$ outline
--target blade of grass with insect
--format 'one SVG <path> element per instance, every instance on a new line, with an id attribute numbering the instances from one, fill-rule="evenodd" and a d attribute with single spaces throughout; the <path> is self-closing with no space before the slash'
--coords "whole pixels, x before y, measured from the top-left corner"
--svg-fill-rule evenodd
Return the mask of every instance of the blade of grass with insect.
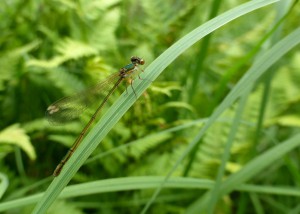
<path id="1" fill-rule="evenodd" d="M 143 59 L 132 55 L 131 59 L 131 63 L 123 67 L 116 73 L 111 75 L 110 77 L 89 90 L 78 93 L 74 95 L 63 98 L 57 101 L 47 108 L 46 115 L 51 123 L 56 121 L 61 122 L 68 119 L 72 119 L 82 112 L 84 108 L 86 108 L 88 103 L 96 102 L 100 98 L 98 92 L 105 90 L 108 90 L 108 92 L 102 100 L 102 101 L 92 116 L 75 141 L 73 145 L 65 156 L 57 166 L 53 174 L 55 177 L 59 175 L 64 166 L 71 157 L 76 150 L 82 141 L 93 122 L 108 100 L 111 95 L 116 89 L 125 79 L 129 79 L 132 84 L 132 78 L 133 74 L 141 68 L 137 67 L 144 64 L 145 62 Z M 99 96 L 93 96 L 94 93 Z M 135 95 L 136 95 L 134 89 L 132 88 Z M 112 81 L 114 82 L 112 85 Z"/>
<path id="2" fill-rule="evenodd" d="M 129 94 L 123 93 L 115 103 L 108 109 L 106 113 L 89 133 L 65 166 L 60 176 L 55 179 L 50 185 L 42 198 L 36 206 L 33 213 L 45 213 L 50 206 L 58 196 L 80 167 L 95 149 L 102 140 L 118 121 L 133 104 L 137 100 L 130 87 L 129 90 L 128 88 Z M 202 38 L 217 29 L 229 22 L 239 17 L 257 9 L 278 1 L 279 0 L 257 0 L 246 3 L 226 12 L 202 25 L 189 33 L 173 45 L 162 54 L 152 63 L 146 68 L 141 76 L 144 79 L 151 80 L 155 80 L 165 68 L 181 54 L 190 47 Z M 136 80 L 133 84 L 137 97 L 138 97 L 150 86 L 151 82 L 149 81 L 140 81 Z"/>

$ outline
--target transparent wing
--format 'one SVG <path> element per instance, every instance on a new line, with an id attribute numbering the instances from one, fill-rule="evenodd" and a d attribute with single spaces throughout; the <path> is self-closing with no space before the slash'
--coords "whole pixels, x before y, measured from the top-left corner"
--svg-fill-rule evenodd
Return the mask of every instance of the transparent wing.
<path id="1" fill-rule="evenodd" d="M 102 99 L 120 78 L 119 72 L 115 72 L 103 81 L 88 89 L 73 95 L 65 97 L 55 102 L 48 107 L 45 113 L 47 120 L 52 124 L 62 124 L 77 119 L 79 115 L 83 113 L 85 109 L 95 103 L 100 103 Z"/>

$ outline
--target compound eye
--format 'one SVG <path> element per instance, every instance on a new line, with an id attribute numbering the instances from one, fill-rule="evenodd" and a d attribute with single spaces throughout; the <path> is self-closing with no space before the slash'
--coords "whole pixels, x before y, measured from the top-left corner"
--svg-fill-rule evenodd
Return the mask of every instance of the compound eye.
<path id="1" fill-rule="evenodd" d="M 136 63 L 138 61 L 138 57 L 134 56 L 131 57 L 131 62 L 134 63 Z"/>
<path id="2" fill-rule="evenodd" d="M 144 59 L 140 59 L 139 62 L 140 65 L 144 65 L 145 62 Z"/>
<path id="3" fill-rule="evenodd" d="M 131 62 L 134 64 L 138 64 L 143 65 L 145 63 L 144 59 L 140 58 L 136 56 L 132 56 L 131 58 Z"/>

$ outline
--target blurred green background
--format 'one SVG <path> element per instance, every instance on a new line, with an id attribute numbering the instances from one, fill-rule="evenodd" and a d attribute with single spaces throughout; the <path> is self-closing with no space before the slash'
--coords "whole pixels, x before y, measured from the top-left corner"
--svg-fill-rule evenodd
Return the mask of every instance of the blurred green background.
<path id="1" fill-rule="evenodd" d="M 1 202 L 23 197 L 45 190 L 50 181 L 41 179 L 50 177 L 55 167 L 63 157 L 93 113 L 94 107 L 83 113 L 79 120 L 62 126 L 51 126 L 44 116 L 47 106 L 59 99 L 85 89 L 101 80 L 130 62 L 130 57 L 134 55 L 142 57 L 146 60 L 144 68 L 175 42 L 192 30 L 212 18 L 247 1 L 226 0 L 222 1 L 168 0 L 164 1 L 112 0 L 108 1 L 100 0 L 91 1 L 83 0 L 72 1 L 64 0 L 43 1 L 1 0 L 0 8 L 0 172 L 9 182 L 2 195 Z M 239 18 L 219 29 L 190 48 L 173 62 L 140 98 L 108 135 L 93 154 L 94 158 L 81 168 L 73 179 L 72 184 L 112 178 L 155 175 L 164 176 L 200 129 L 204 119 L 208 118 L 260 54 L 299 26 L 300 5 L 291 6 L 294 1 L 283 2 L 265 7 Z M 226 168 L 225 177 L 240 170 L 251 159 L 299 132 L 300 122 L 300 54 L 299 49 L 294 49 L 269 70 L 256 84 L 248 98 Z M 173 175 L 203 179 L 215 179 L 237 106 L 233 105 L 205 134 L 198 145 Z M 149 190 L 142 190 L 89 195 L 56 202 L 49 213 L 138 213 L 153 192 Z M 297 207 L 299 198 L 289 195 L 254 195 L 236 191 L 219 199 L 214 213 L 286 213 Z M 300 186 L 299 161 L 300 150 L 296 149 L 250 181 L 255 184 L 289 186 Z M 182 213 L 201 194 L 201 190 L 164 190 L 159 201 L 152 206 L 150 213 Z M 6 212 L 8 213 L 29 213 L 33 205 Z M 107 107 L 119 96 L 117 92 L 110 100 Z M 127 147 L 102 155 L 114 149 L 129 144 Z M 281 25 L 276 26 L 281 17 Z M 179 130 L 168 130 L 175 127 Z"/>

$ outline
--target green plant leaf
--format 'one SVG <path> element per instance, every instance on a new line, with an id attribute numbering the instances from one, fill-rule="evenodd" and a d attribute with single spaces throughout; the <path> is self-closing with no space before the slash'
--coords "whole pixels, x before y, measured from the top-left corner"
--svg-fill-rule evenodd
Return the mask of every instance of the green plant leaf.
<path id="1" fill-rule="evenodd" d="M 86 56 L 96 55 L 98 51 L 97 50 L 97 49 L 89 45 L 82 42 L 78 41 L 68 38 L 67 38 L 63 40 L 56 46 L 56 49 L 59 55 L 56 56 L 49 60 L 42 60 L 32 59 L 27 62 L 27 66 L 39 67 L 46 68 L 53 68 L 58 66 L 64 62 L 71 59 L 77 59 Z"/>
<path id="2" fill-rule="evenodd" d="M 20 126 L 19 124 L 15 124 L 8 127 L 0 132 L 0 143 L 14 145 L 22 149 L 28 156 L 31 160 L 35 160 L 36 158 L 36 154 L 34 148 L 31 143 L 30 140 L 29 136 L 26 133 L 24 129 L 20 128 Z"/>
<path id="3" fill-rule="evenodd" d="M 9 185 L 9 180 L 8 178 L 5 174 L 1 173 L 0 174 L 0 200 L 6 191 Z"/>
<path id="4" fill-rule="evenodd" d="M 135 190 L 152 189 L 158 186 L 164 179 L 164 177 L 158 176 L 139 176 L 137 177 L 115 178 L 96 181 L 73 185 L 66 187 L 58 198 L 61 199 L 66 199 L 70 198 L 90 195 L 110 192 Z M 281 187 L 267 186 L 248 184 L 240 184 L 234 186 L 234 190 L 244 192 L 261 193 L 265 194 L 284 195 L 291 196 L 300 197 L 300 192 L 298 189 L 286 187 Z M 173 177 L 168 180 L 166 184 L 166 188 L 185 189 L 193 189 L 208 190 L 212 188 L 214 184 L 212 180 L 194 178 L 182 177 Z M 29 196 L 19 199 L 3 202 L 0 205 L 0 212 L 3 211 L 15 208 L 19 208 L 25 206 L 36 203 L 42 199 L 44 193 L 39 193 L 34 195 Z"/>

